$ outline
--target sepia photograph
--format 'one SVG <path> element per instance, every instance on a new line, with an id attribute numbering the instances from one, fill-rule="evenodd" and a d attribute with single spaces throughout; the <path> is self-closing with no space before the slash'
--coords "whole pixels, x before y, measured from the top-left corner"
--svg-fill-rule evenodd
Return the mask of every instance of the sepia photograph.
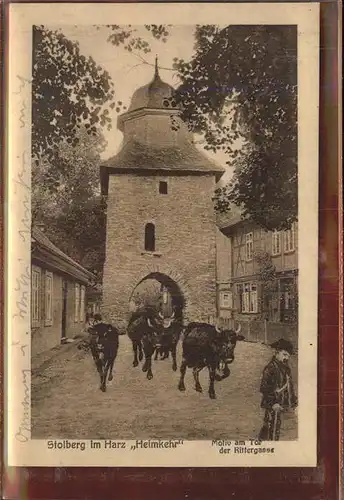
<path id="1" fill-rule="evenodd" d="M 182 448 L 184 442 L 207 442 L 222 455 L 272 455 L 277 442 L 298 445 L 300 436 L 299 403 L 305 411 L 316 395 L 316 341 L 316 245 L 316 226 L 309 211 L 317 208 L 316 137 L 312 136 L 300 160 L 301 128 L 309 119 L 300 109 L 300 82 L 305 71 L 300 52 L 300 28 L 294 21 L 258 22 L 235 22 L 219 17 L 217 22 L 206 22 L 205 16 L 193 20 L 189 6 L 187 22 L 172 16 L 169 24 L 145 24 L 150 16 L 123 16 L 123 23 L 111 24 L 117 16 L 60 22 L 51 15 L 48 22 L 33 22 L 30 28 L 32 46 L 29 78 L 14 74 L 15 87 L 30 92 L 19 117 L 28 133 L 29 149 L 24 149 L 21 181 L 30 186 L 23 202 L 29 217 L 19 232 L 29 263 L 25 273 L 13 278 L 19 291 L 29 283 L 25 298 L 17 299 L 14 314 L 25 326 L 26 343 L 12 341 L 28 359 L 28 368 L 22 372 L 27 400 L 21 403 L 28 415 L 13 432 L 18 442 L 45 441 L 47 450 L 82 451 L 86 441 L 99 440 L 107 448 L 122 448 L 129 439 L 139 448 Z M 310 433 L 316 426 L 316 407 L 310 419 Z M 303 164 L 307 152 L 316 162 Z M 300 364 L 309 374 L 302 377 Z"/>

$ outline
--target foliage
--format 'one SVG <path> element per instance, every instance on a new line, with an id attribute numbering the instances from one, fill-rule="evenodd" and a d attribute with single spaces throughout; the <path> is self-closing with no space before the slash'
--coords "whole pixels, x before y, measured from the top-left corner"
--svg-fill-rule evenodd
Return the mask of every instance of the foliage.
<path id="1" fill-rule="evenodd" d="M 277 277 L 276 269 L 272 262 L 271 255 L 267 252 L 260 250 L 254 253 L 254 258 L 259 266 L 258 278 L 262 285 L 264 286 L 265 290 L 271 290 L 275 288 L 276 281 Z"/>
<path id="2" fill-rule="evenodd" d="M 58 154 L 68 167 L 64 173 L 60 173 L 58 179 L 58 187 L 52 191 L 47 180 L 53 168 L 47 157 L 41 157 L 38 163 L 34 164 L 32 174 L 32 220 L 45 223 L 45 233 L 58 247 L 85 267 L 94 272 L 100 277 L 105 254 L 105 240 L 106 206 L 105 201 L 99 191 L 99 176 L 100 154 L 104 147 L 104 142 L 102 136 L 90 137 L 84 129 L 80 129 L 78 135 L 78 146 L 71 146 L 67 141 L 63 141 L 58 148 Z"/>
<path id="3" fill-rule="evenodd" d="M 97 135 L 98 131 L 105 127 L 111 129 L 110 111 L 106 104 L 114 100 L 114 87 L 108 72 L 96 64 L 92 58 L 82 55 L 78 43 L 70 41 L 61 32 L 52 30 L 42 26 L 33 26 L 33 47 L 32 114 L 32 153 L 35 160 L 43 154 L 52 165 L 52 171 L 50 177 L 51 187 L 56 187 L 57 183 L 54 173 L 65 173 L 68 166 L 58 154 L 60 143 L 64 141 L 73 146 L 78 146 L 78 130 L 82 125 L 90 135 Z"/>
<path id="4" fill-rule="evenodd" d="M 110 31 L 107 41 L 116 46 L 123 44 L 124 49 L 131 53 L 134 50 L 142 51 L 146 54 L 152 51 L 151 50 L 149 42 L 136 34 L 137 30 L 130 25 L 126 26 L 114 25 L 107 25 Z M 144 27 L 155 39 L 160 40 L 165 43 L 169 36 L 168 26 L 164 25 L 144 25 Z"/>
<path id="5" fill-rule="evenodd" d="M 259 269 L 257 274 L 261 289 L 260 298 L 260 309 L 265 319 L 269 318 L 269 305 L 277 291 L 278 278 L 277 276 L 276 269 L 272 262 L 271 254 L 265 251 L 261 250 L 256 250 L 254 253 L 254 260 L 258 263 Z"/>
<path id="6" fill-rule="evenodd" d="M 294 280 L 286 286 L 286 290 L 289 294 L 292 301 L 293 305 L 290 312 L 290 320 L 295 323 L 299 322 L 298 321 L 298 309 L 299 305 L 298 294 L 298 289 L 296 280 Z"/>
<path id="7" fill-rule="evenodd" d="M 230 184 L 216 192 L 216 208 L 220 211 L 227 211 L 233 203 L 242 207 L 244 216 L 248 216 L 267 229 L 288 228 L 297 215 L 297 76 L 296 72 L 297 52 L 296 28 L 292 26 L 228 26 L 224 28 L 212 25 L 197 26 L 195 33 L 195 50 L 191 61 L 176 59 L 174 65 L 182 82 L 176 95 L 184 107 L 183 116 L 194 132 L 203 133 L 206 143 L 206 148 L 214 152 L 221 150 L 228 154 L 228 164 L 234 166 L 234 176 Z"/>
<path id="8" fill-rule="evenodd" d="M 149 308 L 151 307 L 159 311 L 160 307 L 161 295 L 161 285 L 158 281 L 150 279 L 143 282 L 138 285 L 135 290 L 131 299 L 133 308 L 134 307 L 135 310 L 139 310 Z"/>
<path id="9" fill-rule="evenodd" d="M 296 282 L 294 279 L 289 281 L 285 280 L 283 287 L 283 292 L 278 293 L 278 276 L 270 253 L 262 250 L 257 250 L 254 254 L 254 258 L 259 267 L 258 276 L 258 280 L 261 286 L 261 298 L 262 296 L 261 305 L 263 314 L 267 316 L 269 315 L 269 305 L 275 296 L 281 303 L 282 293 L 288 292 L 293 305 L 288 309 L 289 317 L 289 321 L 296 323 L 298 319 L 298 291 Z"/>

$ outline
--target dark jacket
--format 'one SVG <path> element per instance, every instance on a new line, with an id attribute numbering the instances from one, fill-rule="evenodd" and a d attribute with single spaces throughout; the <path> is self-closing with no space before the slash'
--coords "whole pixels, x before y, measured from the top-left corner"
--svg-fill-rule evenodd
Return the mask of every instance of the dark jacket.
<path id="1" fill-rule="evenodd" d="M 297 398 L 295 394 L 292 380 L 290 367 L 279 361 L 274 356 L 265 368 L 264 368 L 261 382 L 260 391 L 262 394 L 261 408 L 269 409 L 276 403 L 280 404 L 284 409 L 297 407 Z"/>

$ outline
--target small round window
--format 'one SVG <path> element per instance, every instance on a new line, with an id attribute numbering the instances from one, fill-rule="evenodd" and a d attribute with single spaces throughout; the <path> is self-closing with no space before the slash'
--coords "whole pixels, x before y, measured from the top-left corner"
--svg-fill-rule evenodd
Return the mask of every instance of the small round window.
<path id="1" fill-rule="evenodd" d="M 165 99 L 164 98 L 163 104 L 165 107 L 169 107 L 170 105 L 170 104 L 169 100 Z"/>

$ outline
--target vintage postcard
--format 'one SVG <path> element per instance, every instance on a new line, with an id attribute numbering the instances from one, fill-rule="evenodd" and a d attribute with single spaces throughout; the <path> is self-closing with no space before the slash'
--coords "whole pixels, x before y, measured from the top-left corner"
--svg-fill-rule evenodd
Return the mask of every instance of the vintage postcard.
<path id="1" fill-rule="evenodd" d="M 10 5 L 9 75 L 8 84 L 7 269 L 6 350 L 7 356 L 6 429 L 9 466 L 114 466 L 243 467 L 315 466 L 317 453 L 317 348 L 319 5 L 314 3 L 158 4 L 31 4 Z"/>

